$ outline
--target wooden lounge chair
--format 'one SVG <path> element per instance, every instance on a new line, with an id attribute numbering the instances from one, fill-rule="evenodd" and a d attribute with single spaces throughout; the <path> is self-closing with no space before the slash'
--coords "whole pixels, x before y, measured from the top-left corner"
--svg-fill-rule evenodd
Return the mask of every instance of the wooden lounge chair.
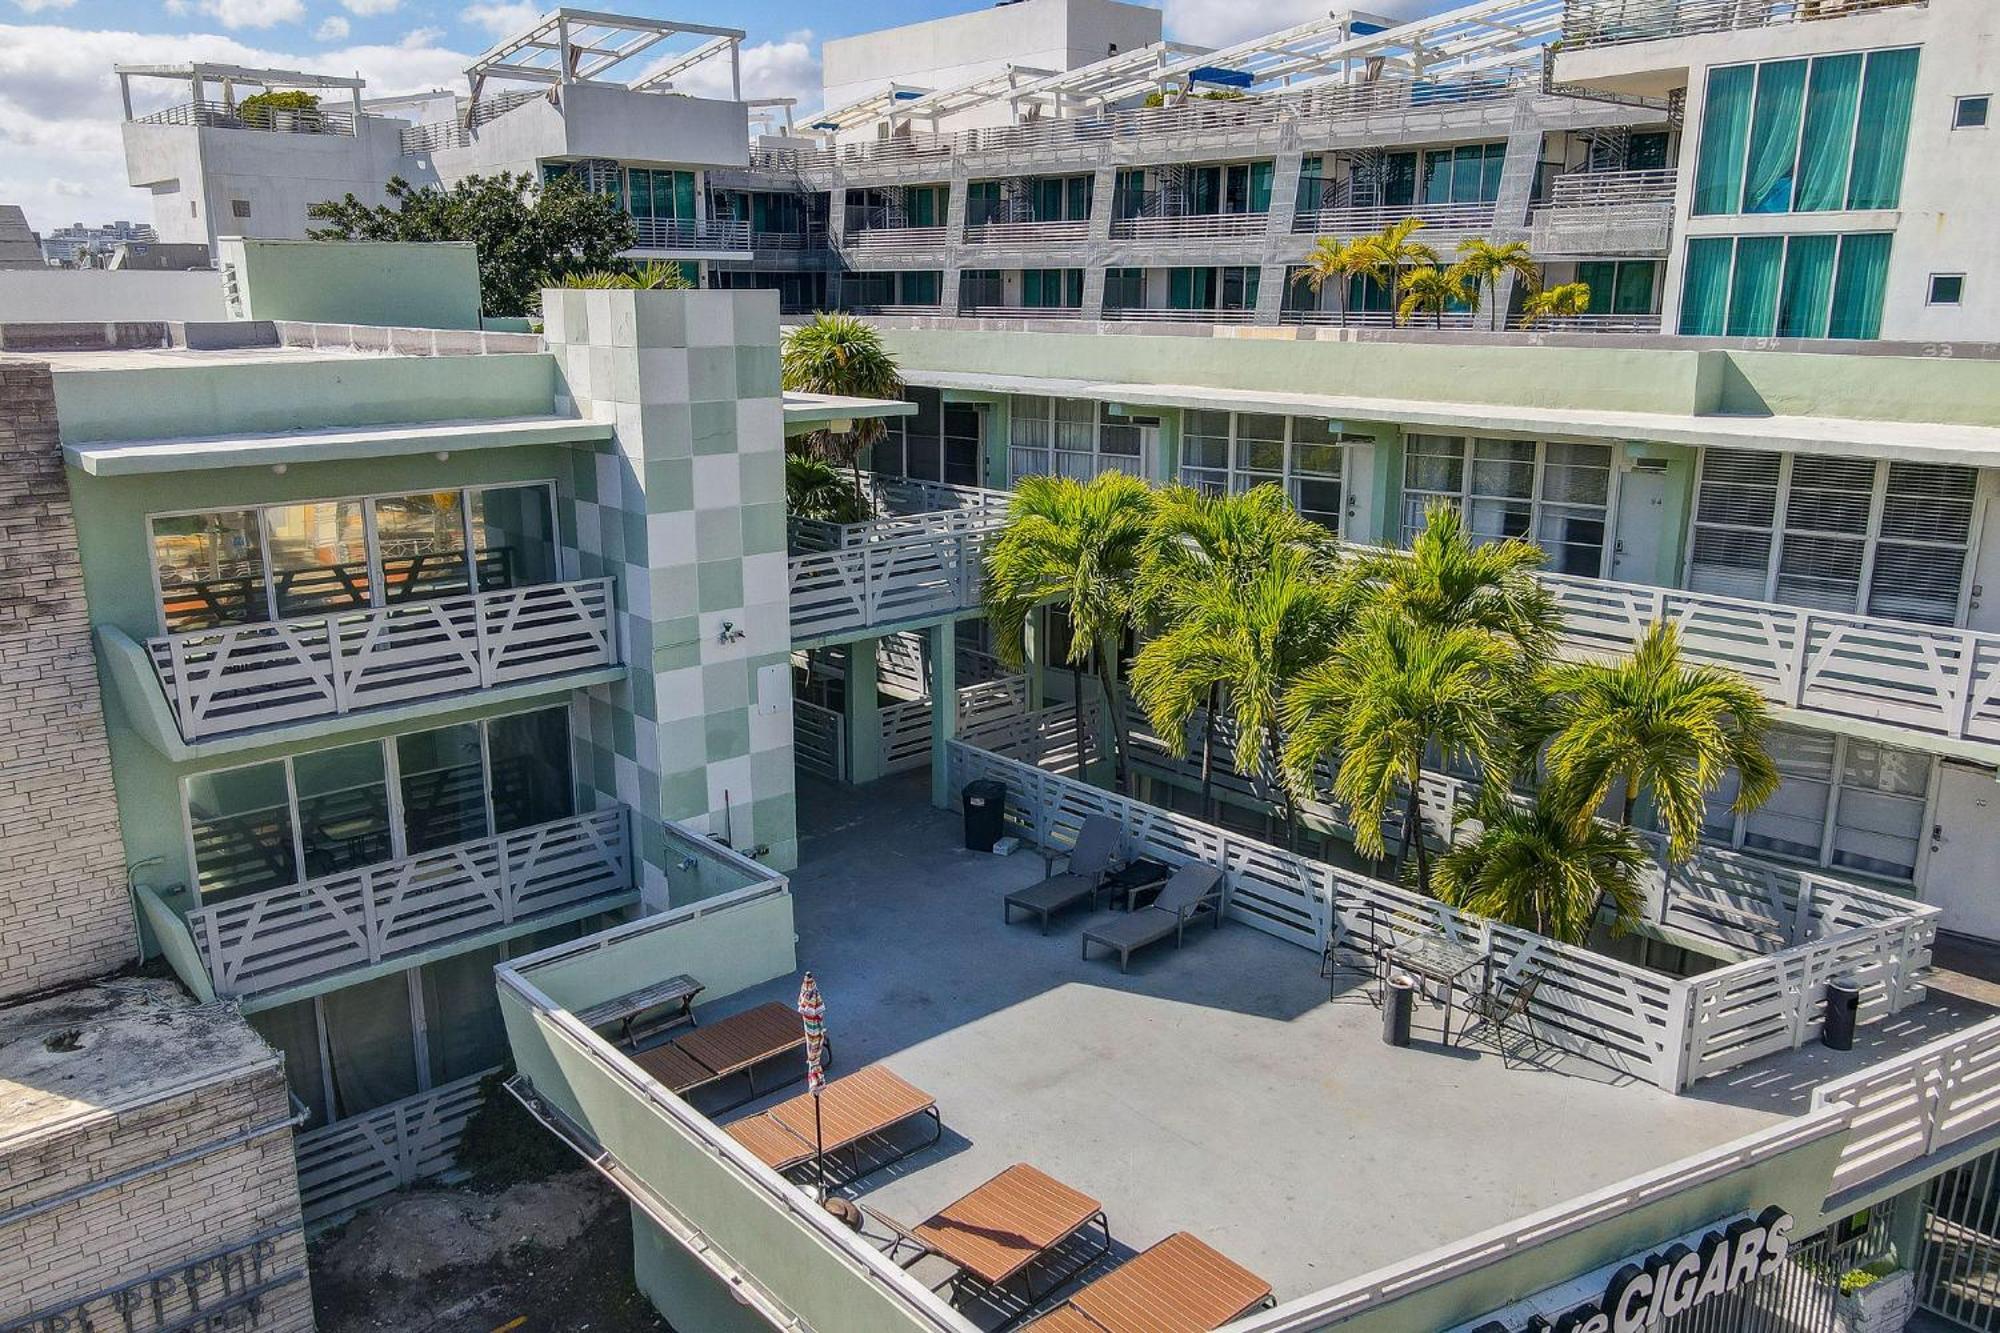
<path id="1" fill-rule="evenodd" d="M 849 1159 L 837 1176 L 829 1170 L 830 1184 L 850 1184 L 938 1142 L 943 1131 L 935 1100 L 878 1063 L 828 1083 L 820 1093 L 819 1133 L 825 1159 Z M 725 1131 L 776 1171 L 784 1172 L 813 1163 L 816 1155 L 813 1095 L 806 1093 L 727 1126 Z M 928 1117 L 932 1132 L 922 1141 L 901 1146 L 885 1137 L 897 1125 L 917 1117 Z"/>
<path id="2" fill-rule="evenodd" d="M 905 1227 L 864 1204 L 863 1212 L 894 1233 L 888 1252 L 893 1261 L 904 1244 L 913 1247 L 916 1257 L 935 1254 L 955 1266 L 950 1284 L 997 1288 L 1021 1278 L 1030 1300 L 1035 1299 L 1035 1266 L 1068 1241 L 1095 1226 L 1102 1239 L 1082 1256 L 1070 1256 L 1059 1274 L 1049 1277 L 1042 1290 L 1051 1290 L 1111 1252 L 1111 1236 L 1101 1204 L 1025 1163 L 1016 1163 L 915 1227 Z"/>
<path id="3" fill-rule="evenodd" d="M 1105 816 L 1092 816 L 1085 819 L 1068 854 L 1065 872 L 1051 875 L 1035 885 L 1005 896 L 1002 918 L 1010 923 L 1015 909 L 1036 913 L 1045 935 L 1052 915 L 1087 901 L 1094 903 L 1122 842 L 1121 823 Z"/>
<path id="4" fill-rule="evenodd" d="M 1082 956 L 1087 959 L 1092 942 L 1119 954 L 1121 973 L 1126 970 L 1132 951 L 1173 935 L 1178 948 L 1184 939 L 1185 925 L 1205 913 L 1213 916 L 1216 927 L 1220 925 L 1221 873 L 1216 867 L 1193 861 L 1178 868 L 1152 905 L 1085 930 L 1082 937 Z"/>
<path id="5" fill-rule="evenodd" d="M 770 1002 L 700 1027 L 673 1041 L 635 1054 L 632 1061 L 673 1092 L 679 1095 L 741 1073 L 747 1076 L 749 1094 L 730 1105 L 740 1105 L 760 1095 L 755 1072 L 763 1063 L 805 1046 L 802 1022 L 796 1012 L 782 1003 Z M 828 1042 L 823 1056 L 827 1065 L 831 1065 L 832 1047 Z M 789 1082 L 804 1077 L 803 1061 L 798 1072 Z"/>
<path id="6" fill-rule="evenodd" d="M 1169 1236 L 1080 1290 L 1061 1305 L 1026 1326 L 1035 1333 L 1207 1333 L 1273 1300 L 1271 1285 L 1213 1249 L 1186 1231 Z"/>

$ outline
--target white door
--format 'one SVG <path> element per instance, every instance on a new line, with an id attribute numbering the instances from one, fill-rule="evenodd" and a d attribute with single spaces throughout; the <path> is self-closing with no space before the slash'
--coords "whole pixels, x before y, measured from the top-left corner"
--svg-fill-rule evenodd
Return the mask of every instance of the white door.
<path id="1" fill-rule="evenodd" d="M 1659 471 L 1629 470 L 1621 473 L 1610 575 L 1613 581 L 1660 585 L 1660 557 L 1663 544 L 1668 538 L 1665 529 L 1666 473 Z"/>
<path id="2" fill-rule="evenodd" d="M 1942 910 L 1941 929 L 1989 940 L 2000 940 L 2000 876 L 1993 870 L 2000 858 L 2000 785 L 1992 771 L 1946 763 L 1942 765 L 1922 898 Z"/>
<path id="3" fill-rule="evenodd" d="M 1973 564 L 1966 627 L 1980 632 L 2000 632 L 2000 497 L 1987 500 L 1980 532 L 1980 547 Z"/>

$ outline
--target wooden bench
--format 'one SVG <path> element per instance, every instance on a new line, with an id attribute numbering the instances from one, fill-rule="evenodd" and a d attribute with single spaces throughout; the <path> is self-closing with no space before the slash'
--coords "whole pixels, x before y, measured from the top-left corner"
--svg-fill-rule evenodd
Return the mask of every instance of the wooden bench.
<path id="1" fill-rule="evenodd" d="M 704 989 L 704 985 L 690 975 L 681 974 L 589 1007 L 574 1014 L 579 1021 L 594 1029 L 614 1023 L 621 1024 L 621 1041 L 632 1049 L 640 1038 L 686 1023 L 698 1027 L 692 1008 L 695 999 Z M 635 1020 L 649 1011 L 666 1007 L 669 1012 L 635 1030 Z"/>

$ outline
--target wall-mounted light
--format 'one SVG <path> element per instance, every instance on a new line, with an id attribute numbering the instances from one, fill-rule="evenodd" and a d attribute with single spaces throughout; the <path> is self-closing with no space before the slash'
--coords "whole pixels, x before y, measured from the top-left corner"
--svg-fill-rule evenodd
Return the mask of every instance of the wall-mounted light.
<path id="1" fill-rule="evenodd" d="M 854 428 L 854 420 L 849 418 L 831 420 L 827 424 L 828 430 L 835 434 L 847 434 L 852 432 Z"/>
<path id="2" fill-rule="evenodd" d="M 727 645 L 741 640 L 746 636 L 746 632 L 730 621 L 723 621 L 717 638 L 720 644 Z"/>

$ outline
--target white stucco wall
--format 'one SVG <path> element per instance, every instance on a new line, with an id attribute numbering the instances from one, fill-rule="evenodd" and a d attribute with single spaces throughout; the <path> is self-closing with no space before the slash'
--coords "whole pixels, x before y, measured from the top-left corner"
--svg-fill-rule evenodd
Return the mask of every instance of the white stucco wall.
<path id="1" fill-rule="evenodd" d="M 616 85 L 577 83 L 564 88 L 562 108 L 539 98 L 509 110 L 477 128 L 477 137 L 468 147 L 439 150 L 429 159 L 439 179 L 448 183 L 469 175 L 502 171 L 535 172 L 538 161 L 599 157 L 629 163 L 692 166 L 748 166 L 748 109 L 740 102 L 633 91 Z"/>
<path id="2" fill-rule="evenodd" d="M 0 322 L 123 321 L 213 321 L 226 319 L 220 274 L 215 270 L 165 271 L 51 270 L 0 271 Z"/>

